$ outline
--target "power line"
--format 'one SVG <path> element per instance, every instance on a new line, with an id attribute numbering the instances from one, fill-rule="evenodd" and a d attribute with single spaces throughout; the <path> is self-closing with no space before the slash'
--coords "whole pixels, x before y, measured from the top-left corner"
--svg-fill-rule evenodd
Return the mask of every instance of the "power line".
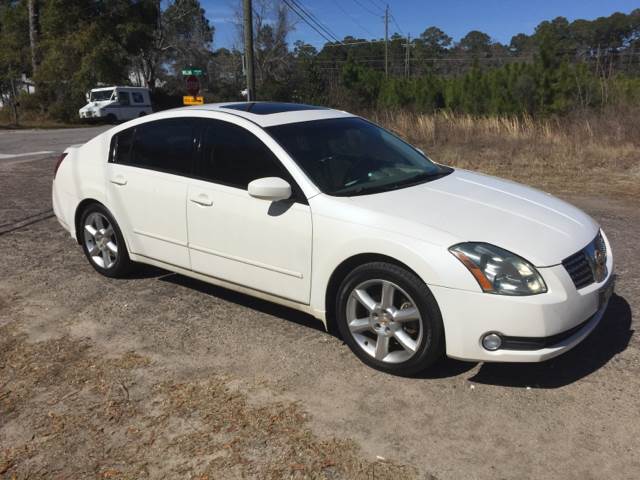
<path id="1" fill-rule="evenodd" d="M 381 12 L 375 12 L 366 6 L 359 0 L 352 0 L 357 4 L 363 9 L 372 15 L 376 16 L 374 17 L 379 17 L 380 13 Z"/>
<path id="2" fill-rule="evenodd" d="M 335 47 L 348 46 L 361 45 L 375 43 L 381 43 L 386 41 L 382 39 L 380 40 L 366 40 L 354 42 L 349 42 L 345 43 L 341 42 L 340 44 L 334 44 L 326 45 L 323 47 Z"/>
<path id="3" fill-rule="evenodd" d="M 334 35 L 334 39 L 330 39 L 327 35 L 332 36 L 328 31 L 326 35 L 318 28 L 322 27 L 317 27 L 313 24 L 289 2 L 289 0 L 283 0 L 283 3 L 293 12 L 304 22 L 309 26 L 328 42 L 330 43 L 335 42 L 342 43 Z"/>
<path id="4" fill-rule="evenodd" d="M 366 27 L 359 22 L 349 13 L 344 9 L 338 0 L 333 0 L 333 3 L 359 27 L 370 35 L 373 36 L 375 35 Z"/>
<path id="5" fill-rule="evenodd" d="M 390 17 L 395 25 L 398 29 L 400 33 L 404 36 L 404 33 L 401 27 L 400 27 L 393 14 L 391 14 Z"/>
<path id="6" fill-rule="evenodd" d="M 378 8 L 379 8 L 384 11 L 385 5 L 381 0 L 369 0 L 370 4 L 371 3 Z"/>
<path id="7" fill-rule="evenodd" d="M 314 15 L 307 7 L 303 6 L 299 0 L 288 0 L 291 2 L 310 18 L 314 21 L 314 23 L 320 27 L 333 38 L 337 39 L 338 38 L 332 30 L 325 26 L 325 24 L 320 21 L 317 16 Z"/>

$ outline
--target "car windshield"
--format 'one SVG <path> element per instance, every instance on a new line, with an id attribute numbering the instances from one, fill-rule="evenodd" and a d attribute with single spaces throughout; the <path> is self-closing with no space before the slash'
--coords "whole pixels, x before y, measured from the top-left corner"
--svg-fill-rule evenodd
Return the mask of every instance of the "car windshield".
<path id="1" fill-rule="evenodd" d="M 361 118 L 349 117 L 287 124 L 270 127 L 266 129 L 273 137 L 291 156 L 323 193 L 336 196 L 350 196 L 376 193 L 410 186 L 436 179 L 448 174 L 452 169 L 434 163 L 418 150 L 391 133 Z"/>
<path id="2" fill-rule="evenodd" d="M 95 102 L 96 101 L 105 101 L 110 99 L 113 93 L 113 90 L 102 90 L 98 91 L 91 91 L 90 96 L 90 100 Z"/>

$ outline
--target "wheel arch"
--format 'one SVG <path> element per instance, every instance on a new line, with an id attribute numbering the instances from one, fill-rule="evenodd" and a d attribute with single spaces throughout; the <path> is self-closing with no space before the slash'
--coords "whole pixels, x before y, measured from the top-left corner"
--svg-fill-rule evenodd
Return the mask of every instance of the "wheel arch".
<path id="1" fill-rule="evenodd" d="M 329 331 L 334 333 L 337 332 L 337 325 L 333 306 L 334 307 L 339 288 L 342 282 L 351 271 L 359 266 L 373 262 L 386 262 L 403 268 L 420 278 L 422 277 L 413 269 L 401 261 L 393 257 L 378 253 L 361 253 L 353 255 L 343 260 L 333 271 L 328 282 L 325 294 L 325 314 L 326 326 Z"/>
<path id="2" fill-rule="evenodd" d="M 117 223 L 118 221 L 113 212 L 104 203 L 94 198 L 85 198 L 80 202 L 76 208 L 74 215 L 74 219 L 75 237 L 78 244 L 82 244 L 82 228 L 81 223 L 82 215 L 88 206 L 95 204 L 99 205 L 107 210 Z M 125 242 L 125 247 L 129 248 L 127 237 L 125 232 L 121 232 Z"/>

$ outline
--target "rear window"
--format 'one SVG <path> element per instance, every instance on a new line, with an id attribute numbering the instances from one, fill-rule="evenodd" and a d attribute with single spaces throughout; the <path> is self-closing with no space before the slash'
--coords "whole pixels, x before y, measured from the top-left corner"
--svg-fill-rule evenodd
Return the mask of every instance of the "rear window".
<path id="1" fill-rule="evenodd" d="M 144 101 L 143 95 L 141 93 L 137 92 L 132 92 L 131 94 L 134 103 L 143 103 Z"/>
<path id="2" fill-rule="evenodd" d="M 189 118 L 176 118 L 145 123 L 123 131 L 114 136 L 111 160 L 116 163 L 182 175 L 190 175 L 192 171 L 195 138 L 196 120 Z"/>
<path id="3" fill-rule="evenodd" d="M 112 137 L 112 145 L 110 161 L 115 163 L 124 164 L 131 164 L 131 149 L 135 132 L 135 128 L 131 128 L 122 131 Z"/>

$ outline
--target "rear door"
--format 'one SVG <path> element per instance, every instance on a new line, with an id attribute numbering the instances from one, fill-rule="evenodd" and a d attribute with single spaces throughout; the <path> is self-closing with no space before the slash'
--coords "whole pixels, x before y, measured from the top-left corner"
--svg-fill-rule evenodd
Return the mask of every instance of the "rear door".
<path id="1" fill-rule="evenodd" d="M 254 134 L 242 127 L 222 120 L 202 119 L 202 131 L 200 145 L 201 154 L 196 162 L 195 175 L 199 178 L 189 181 L 187 208 L 189 245 L 193 270 L 214 277 L 302 303 L 309 303 L 311 265 L 312 225 L 310 208 L 301 190 L 271 150 Z M 246 190 L 250 181 L 263 177 L 282 177 L 292 185 L 293 195 L 291 200 L 272 202 L 251 197 Z"/>
<path id="2" fill-rule="evenodd" d="M 108 202 L 127 239 L 130 252 L 184 268 L 190 268 L 185 206 L 188 186 L 187 176 L 192 174 L 195 146 L 196 120 L 188 117 L 151 121 L 122 131 L 114 135 L 107 175 Z"/>

